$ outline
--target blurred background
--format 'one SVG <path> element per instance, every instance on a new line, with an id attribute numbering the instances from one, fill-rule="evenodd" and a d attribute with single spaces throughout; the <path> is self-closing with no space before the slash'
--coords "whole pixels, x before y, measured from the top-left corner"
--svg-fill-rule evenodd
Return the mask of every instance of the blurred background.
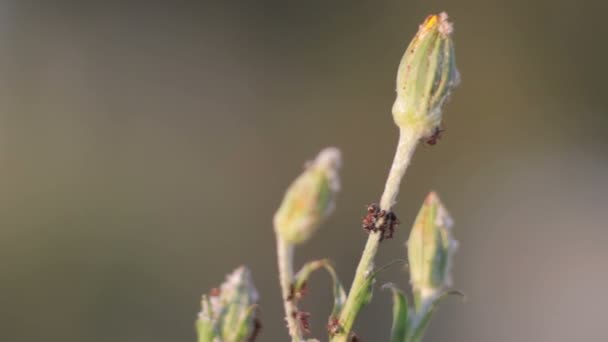
<path id="1" fill-rule="evenodd" d="M 194 324 L 201 294 L 222 282 L 226 273 L 243 263 L 251 268 L 261 296 L 262 341 L 286 341 L 276 269 L 272 216 L 290 182 L 322 147 L 333 145 L 344 151 L 343 186 L 336 212 L 314 239 L 297 251 L 297 263 L 323 257 L 332 258 L 345 285 L 350 285 L 366 236 L 359 225 L 367 204 L 379 200 L 398 134 L 391 117 L 396 69 L 405 48 L 427 14 L 446 10 L 454 22 L 457 59 L 463 81 L 445 110 L 445 135 L 436 147 L 421 146 L 405 179 L 396 210 L 402 222 L 395 239 L 382 243 L 377 265 L 405 256 L 403 241 L 427 191 L 437 190 L 455 218 L 460 247 L 455 264 L 455 286 L 467 294 L 467 301 L 447 300 L 433 320 L 425 341 L 606 341 L 608 237 L 606 220 L 608 184 L 608 103 L 607 90 L 606 1 L 526 0 L 400 1 L 227 2 L 169 5 L 58 4 L 10 1 L 0 3 L 0 341 L 195 341 Z M 360 314 L 355 331 L 365 341 L 388 341 L 391 318 L 391 294 L 377 289 L 372 303 Z M 331 304 L 330 277 L 315 274 L 303 309 L 312 312 L 313 333 L 322 339 Z M 407 274 L 396 265 L 380 275 L 378 286 L 389 281 L 407 288 Z"/>

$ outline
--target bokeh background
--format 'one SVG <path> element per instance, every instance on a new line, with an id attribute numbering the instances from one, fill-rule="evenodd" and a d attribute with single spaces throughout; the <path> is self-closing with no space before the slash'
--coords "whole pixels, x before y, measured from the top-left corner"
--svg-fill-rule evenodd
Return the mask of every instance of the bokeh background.
<path id="1" fill-rule="evenodd" d="M 435 147 L 420 147 L 405 180 L 396 210 L 403 222 L 395 239 L 382 244 L 377 264 L 405 257 L 404 240 L 426 192 L 437 190 L 455 218 L 460 247 L 455 264 L 455 286 L 467 294 L 467 301 L 447 300 L 433 321 L 425 341 L 607 341 L 608 273 L 607 223 L 608 127 L 606 2 L 589 0 L 399 1 L 255 1 L 159 5 L 147 4 L 0 2 L 0 341 L 195 341 L 193 326 L 202 293 L 219 284 L 230 270 L 244 263 L 252 269 L 261 297 L 262 341 L 286 341 L 276 271 L 271 218 L 288 184 L 324 145 L 341 147 L 344 156 L 343 187 L 335 214 L 313 240 L 296 251 L 298 263 L 323 256 L 333 259 L 344 284 L 349 285 L 367 235 L 359 228 L 366 204 L 379 199 L 398 135 L 390 114 L 397 65 L 407 44 L 426 15 L 446 9 L 455 23 L 456 56 L 463 81 L 445 110 L 446 135 Z M 356 324 L 356 333 L 365 341 L 387 341 L 390 329 L 391 295 L 378 289 Z M 313 333 L 322 338 L 332 299 L 327 275 L 315 275 L 304 308 L 312 312 Z M 393 282 L 406 289 L 408 275 L 398 266 L 381 274 L 378 284 Z"/>

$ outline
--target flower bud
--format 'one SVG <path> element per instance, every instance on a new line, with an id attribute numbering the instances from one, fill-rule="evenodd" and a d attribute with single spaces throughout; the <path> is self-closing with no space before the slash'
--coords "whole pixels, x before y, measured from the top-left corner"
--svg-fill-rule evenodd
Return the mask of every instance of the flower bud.
<path id="1" fill-rule="evenodd" d="M 202 304 L 202 309 L 198 316 L 196 325 L 199 339 L 199 342 L 214 341 L 244 341 L 250 336 L 256 334 L 259 327 L 255 317 L 255 308 L 258 298 L 258 293 L 252 281 L 249 269 L 242 265 L 226 277 L 226 281 L 222 284 L 220 288 L 213 289 L 209 295 L 203 295 Z"/>
<path id="2" fill-rule="evenodd" d="M 320 152 L 314 161 L 308 163 L 305 170 L 290 186 L 287 191 L 280 207 L 274 217 L 275 230 L 280 237 L 291 244 L 299 244 L 309 239 L 317 229 L 322 221 L 333 211 L 335 204 L 335 196 L 339 189 L 339 181 L 338 172 L 341 162 L 340 150 L 334 148 L 326 148 Z"/>
<path id="3" fill-rule="evenodd" d="M 409 237 L 407 244 L 409 263 L 410 279 L 413 289 L 421 294 L 423 300 L 427 298 L 434 298 L 447 287 L 451 286 L 451 279 L 450 270 L 453 256 L 458 244 L 452 235 L 453 221 L 435 192 L 430 192 L 426 198 L 417 216 Z"/>
<path id="4" fill-rule="evenodd" d="M 419 132 L 423 138 L 430 137 L 439 126 L 441 122 L 441 111 L 452 90 L 459 82 L 459 74 L 456 67 L 452 37 L 453 25 L 448 20 L 446 12 L 436 15 L 430 15 L 420 27 L 417 33 L 409 45 L 400 63 L 397 76 L 397 97 L 393 107 L 393 117 L 397 125 L 401 128 L 414 129 Z"/>

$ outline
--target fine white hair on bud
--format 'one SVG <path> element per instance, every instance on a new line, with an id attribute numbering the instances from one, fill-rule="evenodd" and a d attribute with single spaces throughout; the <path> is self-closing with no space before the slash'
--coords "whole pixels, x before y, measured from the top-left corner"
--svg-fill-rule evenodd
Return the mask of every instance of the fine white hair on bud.
<path id="1" fill-rule="evenodd" d="M 341 154 L 340 149 L 333 147 L 330 147 L 323 149 L 312 163 L 311 165 L 324 169 L 326 172 L 330 187 L 333 192 L 338 192 L 340 189 L 340 181 L 338 172 L 342 165 Z"/>
<path id="2" fill-rule="evenodd" d="M 341 164 L 341 153 L 336 147 L 329 147 L 322 150 L 313 161 L 307 163 L 304 172 L 290 185 L 280 206 L 274 217 L 275 230 L 280 237 L 291 244 L 298 244 L 307 241 L 316 231 L 322 222 L 335 209 L 335 197 L 340 188 L 339 171 Z"/>
<path id="3" fill-rule="evenodd" d="M 244 266 L 240 266 L 227 276 L 225 281 L 219 288 L 215 288 L 207 295 L 203 295 L 201 307 L 196 324 L 199 337 L 199 341 L 241 341 L 256 333 L 257 328 L 255 314 L 255 309 L 259 296 L 257 291 L 253 283 L 250 270 Z"/>
<path id="4" fill-rule="evenodd" d="M 416 35 L 410 43 L 401 61 L 397 74 L 396 89 L 397 95 L 393 108 L 393 117 L 396 124 L 403 130 L 414 132 L 421 138 L 428 138 L 434 135 L 441 123 L 443 106 L 449 97 L 453 88 L 459 83 L 460 77 L 455 62 L 454 48 L 452 39 L 453 25 L 448 19 L 448 15 L 444 12 L 437 15 L 430 15 L 420 26 Z"/>
<path id="5" fill-rule="evenodd" d="M 434 297 L 445 289 L 451 286 L 451 267 L 453 255 L 457 247 L 457 242 L 454 238 L 452 233 L 453 221 L 447 210 L 435 192 L 429 192 L 417 216 L 409 237 L 407 244 L 408 257 L 409 261 L 410 279 L 413 288 L 421 293 L 422 297 Z"/>
<path id="6" fill-rule="evenodd" d="M 441 12 L 439 15 L 439 19 L 440 23 L 438 29 L 440 33 L 446 36 L 448 36 L 452 34 L 454 29 L 453 25 L 454 24 L 448 21 L 448 16 L 446 12 Z"/>

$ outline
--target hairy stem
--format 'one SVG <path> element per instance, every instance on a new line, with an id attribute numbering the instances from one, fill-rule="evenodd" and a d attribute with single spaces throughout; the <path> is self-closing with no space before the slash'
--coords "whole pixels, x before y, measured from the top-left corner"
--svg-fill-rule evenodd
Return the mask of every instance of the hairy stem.
<path id="1" fill-rule="evenodd" d="M 342 329 L 341 333 L 334 336 L 330 341 L 347 341 L 350 332 L 357 316 L 362 307 L 366 304 L 370 294 L 374 269 L 374 259 L 378 249 L 380 234 L 379 232 L 370 232 L 367 242 L 357 268 L 353 282 L 343 309 L 340 316 L 340 322 Z M 391 210 L 396 201 L 401 181 L 410 162 L 414 151 L 421 136 L 420 131 L 413 129 L 401 129 L 397 149 L 395 155 L 380 202 L 380 208 L 387 211 Z M 378 222 L 377 227 L 383 223 Z"/>
<path id="2" fill-rule="evenodd" d="M 286 241 L 277 234 L 277 252 L 279 272 L 280 281 L 282 296 L 282 300 L 284 304 L 285 316 L 289 333 L 293 342 L 300 342 L 304 340 L 300 325 L 295 316 L 297 312 L 297 307 L 293 300 L 288 300 L 294 279 L 293 262 L 293 255 L 294 249 L 293 245 Z"/>
<path id="3" fill-rule="evenodd" d="M 385 188 L 380 201 L 380 208 L 387 211 L 391 210 L 396 202 L 396 198 L 399 192 L 401 182 L 406 170 L 410 163 L 416 147 L 420 139 L 420 134 L 417 130 L 411 129 L 401 129 L 397 149 L 395 155 L 387 180 L 385 184 Z"/>

